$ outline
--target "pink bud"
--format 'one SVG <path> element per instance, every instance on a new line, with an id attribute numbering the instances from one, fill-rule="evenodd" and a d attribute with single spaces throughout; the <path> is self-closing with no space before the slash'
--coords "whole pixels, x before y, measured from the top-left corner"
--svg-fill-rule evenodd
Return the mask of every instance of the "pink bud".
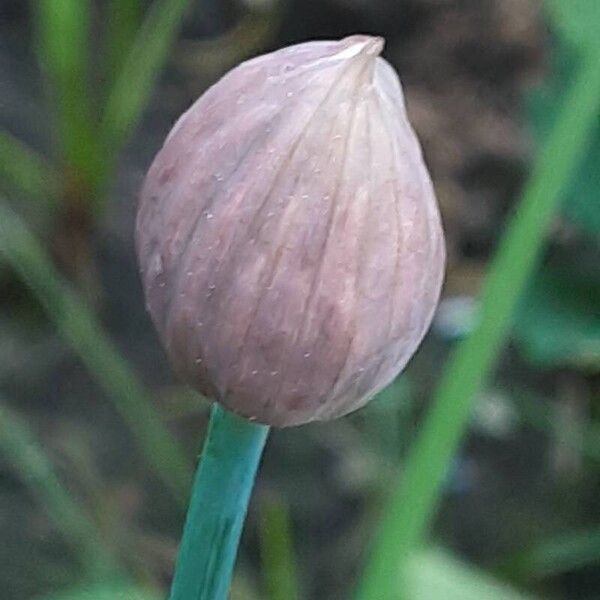
<path id="1" fill-rule="evenodd" d="M 357 35 L 338 41 L 307 42 L 244 62 L 211 87 L 177 122 L 150 169 L 142 190 L 137 225 L 137 248 L 149 311 L 175 368 L 190 385 L 238 414 L 278 427 L 337 417 L 359 408 L 396 377 L 418 347 L 432 319 L 441 288 L 445 258 L 443 234 L 433 189 L 417 139 L 407 119 L 400 83 L 392 67 L 380 55 L 383 39 Z"/>

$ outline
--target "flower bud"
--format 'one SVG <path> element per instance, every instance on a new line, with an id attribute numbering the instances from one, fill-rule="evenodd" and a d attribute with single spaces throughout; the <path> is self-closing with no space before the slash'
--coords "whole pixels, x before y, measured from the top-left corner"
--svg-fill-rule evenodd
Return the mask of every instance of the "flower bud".
<path id="1" fill-rule="evenodd" d="M 150 168 L 142 190 L 136 230 L 138 254 L 148 309 L 175 369 L 193 387 L 238 414 L 270 425 L 285 426 L 339 417 L 362 406 L 401 371 L 418 346 L 430 324 L 440 292 L 445 258 L 443 235 L 433 189 L 417 140 L 407 118 L 400 83 L 392 67 L 380 55 L 383 39 L 358 35 L 339 41 L 306 42 L 241 63 L 212 87 L 179 119 Z"/>

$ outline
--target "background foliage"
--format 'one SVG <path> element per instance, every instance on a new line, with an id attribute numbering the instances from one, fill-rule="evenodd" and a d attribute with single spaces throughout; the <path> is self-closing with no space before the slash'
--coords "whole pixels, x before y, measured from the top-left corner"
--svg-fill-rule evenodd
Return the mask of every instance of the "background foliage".
<path id="1" fill-rule="evenodd" d="M 207 420 L 207 405 L 173 380 L 145 315 L 135 268 L 131 235 L 136 193 L 144 172 L 174 119 L 212 82 L 240 59 L 296 41 L 366 31 L 387 37 L 386 57 L 397 67 L 404 82 L 408 107 L 431 168 L 447 230 L 450 262 L 444 297 L 428 340 L 405 373 L 365 410 L 337 422 L 277 432 L 271 438 L 244 536 L 232 599 L 387 598 L 431 599 L 599 598 L 600 594 L 599 414 L 600 330 L 600 41 L 600 5 L 595 0 L 499 1 L 379 0 L 271 1 L 214 0 L 0 0 L 0 79 L 4 91 L 0 122 L 0 581 L 6 600 L 151 599 L 163 596 L 171 575 L 192 469 Z"/>

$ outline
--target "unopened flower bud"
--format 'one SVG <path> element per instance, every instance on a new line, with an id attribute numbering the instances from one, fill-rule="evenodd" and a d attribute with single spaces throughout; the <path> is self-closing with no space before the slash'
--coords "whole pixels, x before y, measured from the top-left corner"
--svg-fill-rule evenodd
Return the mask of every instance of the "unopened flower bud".
<path id="1" fill-rule="evenodd" d="M 148 309 L 175 369 L 192 386 L 236 413 L 263 423 L 284 426 L 337 417 L 359 408 L 401 371 L 418 346 L 430 324 L 440 292 L 445 258 L 443 235 L 433 189 L 417 140 L 407 118 L 400 83 L 392 67 L 379 56 L 384 42 L 380 38 L 357 35 L 338 41 L 311 42 L 289 47 L 240 64 L 206 92 L 177 122 L 151 167 L 143 187 L 137 222 L 137 248 Z"/>

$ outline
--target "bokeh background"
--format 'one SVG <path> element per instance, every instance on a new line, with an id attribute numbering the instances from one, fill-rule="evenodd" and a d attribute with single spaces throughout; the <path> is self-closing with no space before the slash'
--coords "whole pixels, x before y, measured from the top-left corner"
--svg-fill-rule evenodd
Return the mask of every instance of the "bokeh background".
<path id="1" fill-rule="evenodd" d="M 184 516 L 188 479 L 206 428 L 209 404 L 175 381 L 145 312 L 132 244 L 136 196 L 147 166 L 176 118 L 218 77 L 245 58 L 295 42 L 362 32 L 386 37 L 385 57 L 396 67 L 403 82 L 409 114 L 421 140 L 438 195 L 448 241 L 448 271 L 443 296 L 431 333 L 405 373 L 367 408 L 339 421 L 271 433 L 243 536 L 232 596 L 238 600 L 339 599 L 352 597 L 376 531 L 449 356 L 475 326 L 482 281 L 580 62 L 600 27 L 597 1 L 455 0 L 0 0 L 0 595 L 3 600 L 55 599 L 85 600 L 161 598 L 168 588 Z M 529 277 L 500 358 L 477 398 L 465 440 L 447 472 L 428 546 L 413 560 L 407 599 L 600 599 L 600 129 L 597 109 L 577 168 L 563 191 L 535 276 Z"/>

